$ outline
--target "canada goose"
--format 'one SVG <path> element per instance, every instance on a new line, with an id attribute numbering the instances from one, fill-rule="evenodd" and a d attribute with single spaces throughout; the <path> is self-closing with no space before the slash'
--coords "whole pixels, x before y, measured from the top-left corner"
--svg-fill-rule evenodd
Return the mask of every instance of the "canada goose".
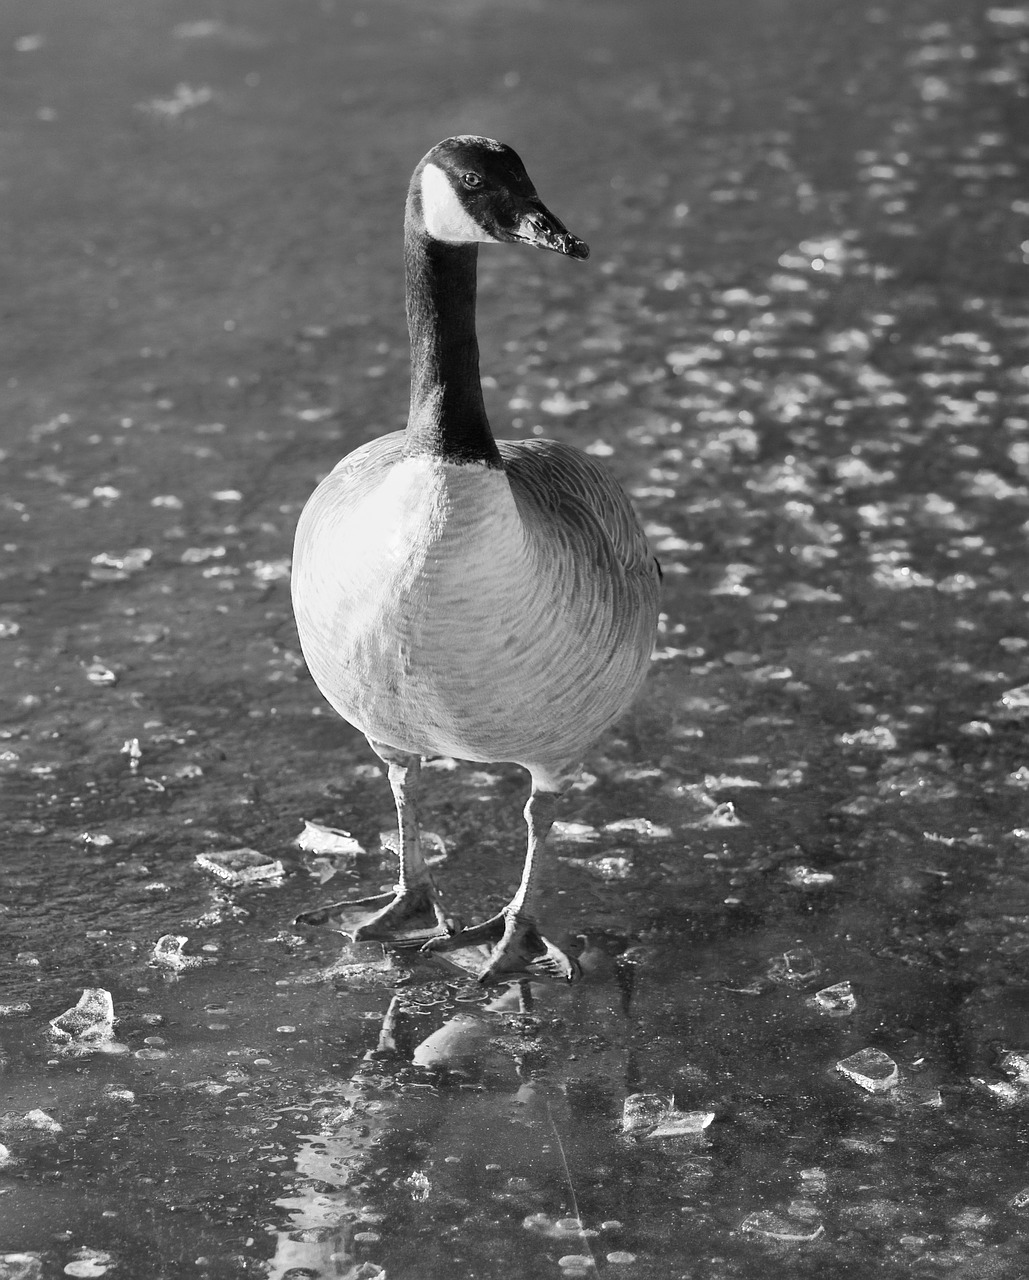
<path id="1" fill-rule="evenodd" d="M 361 731 L 386 765 L 399 819 L 400 878 L 393 893 L 337 906 L 377 906 L 350 936 L 446 950 L 481 944 L 494 945 L 481 982 L 544 974 L 573 980 L 579 965 L 536 928 L 544 850 L 559 796 L 577 775 L 584 752 L 630 705 L 648 669 L 658 619 L 660 571 L 626 494 L 599 464 L 570 446 L 544 439 L 496 442 L 487 419 L 480 386 L 475 323 L 477 244 L 516 241 L 584 260 L 589 250 L 542 204 L 520 159 L 510 147 L 480 136 L 448 137 L 427 153 L 413 173 L 406 204 L 405 241 L 408 319 L 412 368 L 408 426 L 354 449 L 319 485 L 300 516 L 293 559 L 292 598 L 303 654 L 321 693 L 342 717 Z M 421 852 L 416 803 L 422 756 L 521 764 L 531 775 L 531 794 L 525 809 L 528 845 L 520 887 L 499 915 L 468 929 L 449 923 Z M 331 918 L 332 906 L 298 918 L 310 924 Z"/>

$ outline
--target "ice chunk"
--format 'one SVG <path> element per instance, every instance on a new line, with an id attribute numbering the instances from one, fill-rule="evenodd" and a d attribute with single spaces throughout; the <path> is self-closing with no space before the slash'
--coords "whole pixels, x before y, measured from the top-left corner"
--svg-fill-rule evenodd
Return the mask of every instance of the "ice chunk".
<path id="1" fill-rule="evenodd" d="M 105 1274 L 110 1268 L 114 1260 L 110 1254 L 102 1250 L 81 1247 L 76 1253 L 73 1259 L 64 1266 L 64 1274 L 76 1277 L 97 1277 Z"/>
<path id="2" fill-rule="evenodd" d="M 16 1159 L 5 1145 L 0 1142 L 0 1171 L 10 1167 L 16 1163 Z M 3 1272 L 0 1272 L 1 1277 Z"/>
<path id="3" fill-rule="evenodd" d="M 41 1257 L 35 1253 L 6 1253 L 0 1255 L 0 1280 L 43 1280 L 43 1266 Z"/>
<path id="4" fill-rule="evenodd" d="M 258 583 L 268 583 L 286 579 L 290 576 L 291 562 L 288 558 L 269 561 L 259 560 L 247 563 L 247 567 L 251 572 Z"/>
<path id="5" fill-rule="evenodd" d="M 816 1166 L 800 1170 L 799 1176 L 801 1180 L 801 1184 L 805 1192 L 810 1195 L 824 1193 L 828 1187 L 828 1178 L 825 1169 Z"/>
<path id="6" fill-rule="evenodd" d="M 190 564 L 201 563 L 214 558 L 223 558 L 226 554 L 226 548 L 221 545 L 208 547 L 190 547 L 183 552 L 180 558 L 182 563 Z"/>
<path id="7" fill-rule="evenodd" d="M 735 790 L 757 788 L 761 786 L 760 782 L 738 775 L 718 774 L 705 775 L 703 785 L 705 790 L 711 793 L 727 790 Z"/>
<path id="8" fill-rule="evenodd" d="M 107 666 L 101 658 L 94 656 L 93 661 L 85 667 L 86 678 L 91 684 L 106 686 L 114 686 L 118 680 L 116 672 Z"/>
<path id="9" fill-rule="evenodd" d="M 551 1238 L 560 1239 L 593 1237 L 598 1234 L 596 1230 L 584 1228 L 580 1219 L 571 1217 L 554 1219 L 542 1212 L 529 1215 L 523 1219 L 522 1225 L 526 1229 Z"/>
<path id="10" fill-rule="evenodd" d="M 835 876 L 828 872 L 817 871 L 809 867 L 801 865 L 789 868 L 786 873 L 787 881 L 795 887 L 820 887 L 831 883 L 835 880 Z"/>
<path id="11" fill-rule="evenodd" d="M 988 1082 L 978 1077 L 972 1077 L 972 1082 L 987 1089 L 998 1101 L 1007 1106 L 1014 1105 L 1023 1099 L 1023 1093 L 1009 1082 Z"/>
<path id="12" fill-rule="evenodd" d="M 622 1132 L 627 1135 L 651 1138 L 676 1137 L 698 1137 L 709 1127 L 715 1118 L 715 1113 L 707 1111 L 680 1111 L 658 1094 L 639 1093 L 626 1096 L 623 1107 Z"/>
<path id="13" fill-rule="evenodd" d="M 102 552 L 91 557 L 90 578 L 96 581 L 122 581 L 146 567 L 153 557 L 151 548 L 133 548 L 126 552 L 118 554 Z"/>
<path id="14" fill-rule="evenodd" d="M 30 1013 L 32 1006 L 26 1002 L 20 1002 L 22 1003 L 0 1004 L 0 1017 L 7 1017 Z"/>
<path id="15" fill-rule="evenodd" d="M 794 984 L 801 984 L 814 978 L 821 971 L 821 964 L 807 948 L 798 947 L 786 951 L 771 961 L 767 970 L 767 977 L 776 982 Z"/>
<path id="16" fill-rule="evenodd" d="M 705 1132 L 715 1119 L 715 1113 L 710 1111 L 681 1111 L 669 1110 L 647 1137 L 653 1138 L 668 1137 L 695 1137 Z"/>
<path id="17" fill-rule="evenodd" d="M 605 880 L 619 880 L 628 878 L 634 868 L 631 860 L 623 856 L 616 856 L 612 855 L 592 859 L 582 860 L 581 865 L 595 872 Z"/>
<path id="18" fill-rule="evenodd" d="M 837 1017 L 843 1017 L 853 1013 L 857 1006 L 857 1002 L 849 979 L 822 989 L 815 993 L 811 1001 L 812 1005 L 830 1016 Z"/>
<path id="19" fill-rule="evenodd" d="M 183 955 L 183 948 L 189 939 L 185 935 L 163 935 L 155 944 L 151 962 L 152 964 L 178 972 L 185 969 L 199 967 L 205 963 L 213 962 L 197 956 Z"/>
<path id="20" fill-rule="evenodd" d="M 431 831 L 422 831 L 420 835 L 423 856 L 427 864 L 432 866 L 446 859 L 447 853 L 445 842 L 439 834 Z M 380 845 L 385 850 L 399 856 L 400 848 L 398 831 L 394 829 L 379 832 Z"/>
<path id="21" fill-rule="evenodd" d="M 610 833 L 623 833 L 628 832 L 644 838 L 653 839 L 669 839 L 673 833 L 669 827 L 655 823 L 647 818 L 639 817 L 616 820 L 605 824 L 604 831 Z"/>
<path id="22" fill-rule="evenodd" d="M 34 1129 L 55 1134 L 62 1132 L 62 1126 L 45 1112 L 37 1108 L 22 1115 L 7 1113 L 0 1115 L 0 1131 L 12 1131 Z"/>
<path id="23" fill-rule="evenodd" d="M 744 824 L 736 812 L 735 806 L 732 801 L 726 801 L 717 805 L 709 814 L 694 825 L 699 828 L 727 828 L 740 826 Z"/>
<path id="24" fill-rule="evenodd" d="M 871 1047 L 862 1050 L 836 1063 L 836 1069 L 870 1093 L 884 1093 L 895 1087 L 899 1079 L 899 1070 L 897 1064 L 883 1051 Z"/>
<path id="25" fill-rule="evenodd" d="M 52 1033 L 56 1039 L 67 1042 L 75 1041 L 83 1045 L 98 1045 L 113 1038 L 114 1010 L 111 993 L 105 989 L 85 988 L 75 1007 L 50 1020 Z"/>
<path id="26" fill-rule="evenodd" d="M 1029 713 L 1029 684 L 1007 690 L 1000 698 L 1001 705 L 1007 710 L 1016 712 L 1021 715 Z"/>
<path id="27" fill-rule="evenodd" d="M 589 824 L 575 822 L 555 821 L 551 829 L 551 836 L 552 840 L 574 843 L 590 843 L 600 839 L 601 835 L 597 828 Z"/>
<path id="28" fill-rule="evenodd" d="M 294 843 L 304 852 L 321 855 L 345 856 L 352 857 L 365 851 L 360 843 L 344 830 L 322 825 L 305 819 L 304 829 Z"/>
<path id="29" fill-rule="evenodd" d="M 233 887 L 274 884 L 280 882 L 285 874 L 282 861 L 273 859 L 250 848 L 238 848 L 231 850 L 197 855 L 195 860 L 198 867 Z"/>
<path id="30" fill-rule="evenodd" d="M 1000 1069 L 1010 1076 L 1014 1085 L 1023 1088 L 1029 1087 L 1029 1050 L 1011 1050 L 1003 1052 L 999 1060 Z"/>
<path id="31" fill-rule="evenodd" d="M 114 842 L 113 837 L 105 833 L 83 832 L 78 838 L 85 844 L 99 848 L 110 847 Z"/>
<path id="32" fill-rule="evenodd" d="M 142 752 L 138 738 L 132 738 L 125 741 L 119 753 L 128 757 L 130 772 L 134 775 L 138 773 L 142 756 Z"/>
<path id="33" fill-rule="evenodd" d="M 839 745 L 864 747 L 884 751 L 891 751 L 897 748 L 897 740 L 894 734 L 888 727 L 880 725 L 872 728 L 858 730 L 852 733 L 844 733 L 837 735 L 835 740 Z"/>
<path id="34" fill-rule="evenodd" d="M 628 1135 L 636 1135 L 648 1132 L 654 1128 L 669 1109 L 668 1101 L 659 1095 L 648 1093 L 636 1093 L 627 1096 L 624 1101 L 623 1110 L 622 1133 Z"/>
<path id="35" fill-rule="evenodd" d="M 748 1215 L 741 1224 L 742 1231 L 785 1242 L 805 1243 L 818 1239 L 824 1232 L 824 1225 L 811 1221 L 798 1221 L 772 1211 L 758 1211 Z"/>

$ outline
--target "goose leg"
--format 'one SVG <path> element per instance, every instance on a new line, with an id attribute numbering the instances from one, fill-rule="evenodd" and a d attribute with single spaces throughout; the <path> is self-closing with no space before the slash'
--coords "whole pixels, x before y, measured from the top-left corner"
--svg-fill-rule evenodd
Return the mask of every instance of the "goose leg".
<path id="1" fill-rule="evenodd" d="M 460 930 L 448 938 L 432 939 L 425 944 L 425 950 L 451 950 L 475 945 L 494 944 L 489 962 L 477 976 L 480 983 L 487 984 L 541 976 L 556 977 L 571 982 L 581 974 L 578 963 L 540 933 L 536 923 L 537 906 L 540 898 L 541 872 L 546 840 L 554 821 L 560 793 L 538 789 L 535 782 L 524 812 L 528 830 L 527 850 L 521 882 L 512 900 L 500 913 L 483 923 Z"/>
<path id="2" fill-rule="evenodd" d="M 416 803 L 421 766 L 420 756 L 399 753 L 384 745 L 372 742 L 372 747 L 388 766 L 388 775 L 396 806 L 399 832 L 399 877 L 392 893 L 336 903 L 298 917 L 298 923 L 317 924 L 332 922 L 341 908 L 347 914 L 360 907 L 379 908 L 343 930 L 356 942 L 379 941 L 401 945 L 418 945 L 438 937 L 447 937 L 450 933 L 436 887 L 422 855 Z"/>

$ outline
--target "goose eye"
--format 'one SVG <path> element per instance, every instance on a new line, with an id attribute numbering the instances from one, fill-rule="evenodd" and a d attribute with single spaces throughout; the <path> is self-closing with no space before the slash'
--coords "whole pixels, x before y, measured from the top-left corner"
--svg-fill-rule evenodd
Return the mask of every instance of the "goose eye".
<path id="1" fill-rule="evenodd" d="M 461 181 L 466 188 L 473 189 L 480 187 L 484 180 L 476 173 L 472 172 L 468 172 L 462 175 Z"/>

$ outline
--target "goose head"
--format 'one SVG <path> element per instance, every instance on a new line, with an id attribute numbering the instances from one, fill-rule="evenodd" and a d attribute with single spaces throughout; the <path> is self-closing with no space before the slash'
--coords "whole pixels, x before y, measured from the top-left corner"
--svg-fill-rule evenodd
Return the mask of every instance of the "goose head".
<path id="1" fill-rule="evenodd" d="M 588 245 L 567 231 L 563 223 L 542 204 L 519 156 L 508 146 L 488 138 L 464 135 L 445 139 L 429 151 L 414 171 L 409 198 L 409 211 L 430 238 L 448 244 L 498 243 L 524 243 L 582 260 L 589 256 Z"/>

